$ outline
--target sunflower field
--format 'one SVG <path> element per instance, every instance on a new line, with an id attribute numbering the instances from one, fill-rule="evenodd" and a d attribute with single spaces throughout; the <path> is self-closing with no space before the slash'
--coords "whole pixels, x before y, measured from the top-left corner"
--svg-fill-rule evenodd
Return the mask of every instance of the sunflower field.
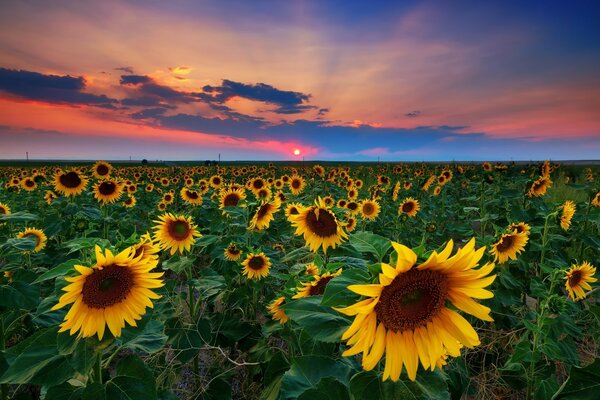
<path id="1" fill-rule="evenodd" d="M 597 399 L 600 386 L 600 311 L 596 272 L 600 259 L 600 167 L 561 165 L 549 162 L 524 164 L 364 164 L 254 163 L 211 166 L 184 164 L 119 165 L 101 161 L 91 165 L 0 165 L 0 399 L 92 400 L 137 399 L 151 400 L 200 399 Z"/>

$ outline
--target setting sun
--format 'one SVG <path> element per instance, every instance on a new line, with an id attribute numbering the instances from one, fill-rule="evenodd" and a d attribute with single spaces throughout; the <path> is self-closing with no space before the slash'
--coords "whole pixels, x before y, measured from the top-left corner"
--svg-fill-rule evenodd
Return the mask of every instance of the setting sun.
<path id="1" fill-rule="evenodd" d="M 293 152 L 293 153 L 295 156 L 299 156 L 301 153 L 299 149 L 295 149 Z"/>

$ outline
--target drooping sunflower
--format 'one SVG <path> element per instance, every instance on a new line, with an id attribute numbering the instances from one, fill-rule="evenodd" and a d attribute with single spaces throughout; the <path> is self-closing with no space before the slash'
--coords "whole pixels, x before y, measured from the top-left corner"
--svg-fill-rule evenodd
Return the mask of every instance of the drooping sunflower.
<path id="1" fill-rule="evenodd" d="M 528 235 L 525 233 L 519 233 L 515 231 L 506 234 L 502 234 L 501 238 L 495 243 L 491 245 L 490 255 L 491 253 L 499 263 L 506 263 L 509 259 L 516 260 L 518 255 L 523 251 L 528 241 Z"/>
<path id="2" fill-rule="evenodd" d="M 248 279 L 252 279 L 259 280 L 269 275 L 269 271 L 271 264 L 270 259 L 262 252 L 257 253 L 249 253 L 242 263 L 243 268 L 242 273 Z"/>
<path id="3" fill-rule="evenodd" d="M 151 272 L 157 265 L 157 259 L 137 257 L 131 246 L 115 256 L 108 248 L 104 252 L 96 245 L 96 264 L 91 267 L 75 265 L 78 276 L 64 278 L 71 283 L 62 289 L 66 293 L 61 296 L 58 303 L 51 310 L 56 310 L 73 303 L 66 315 L 59 332 L 70 331 L 71 336 L 79 331 L 79 337 L 90 337 L 96 335 L 102 340 L 107 326 L 114 337 L 119 337 L 126 321 L 130 326 L 137 326 L 136 322 L 145 314 L 146 307 L 153 308 L 152 299 L 157 299 L 161 297 L 152 290 L 163 286 L 162 272 Z"/>
<path id="4" fill-rule="evenodd" d="M 300 287 L 297 288 L 297 293 L 291 298 L 295 299 L 312 296 L 321 295 L 323 294 L 327 285 L 334 277 L 339 276 L 342 272 L 341 268 L 334 273 L 326 272 L 320 275 L 314 275 L 312 282 L 302 282 Z"/>
<path id="5" fill-rule="evenodd" d="M 48 190 L 45 192 L 44 199 L 49 206 L 54 200 L 58 199 L 59 196 L 54 192 L 50 190 Z M 1 211 L 0 213 L 1 215 Z"/>
<path id="6" fill-rule="evenodd" d="M 113 168 L 112 165 L 107 162 L 103 161 L 97 161 L 92 168 L 92 172 L 94 177 L 98 179 L 104 179 L 109 177 Z"/>
<path id="7" fill-rule="evenodd" d="M 77 170 L 73 169 L 69 171 L 61 171 L 57 172 L 54 176 L 54 184 L 55 190 L 65 196 L 75 196 L 81 194 L 86 188 L 88 182 L 88 178 L 77 171 Z"/>
<path id="8" fill-rule="evenodd" d="M 529 197 L 539 197 L 544 196 L 548 188 L 552 187 L 552 182 L 548 176 L 542 176 L 535 180 L 527 193 Z"/>
<path id="9" fill-rule="evenodd" d="M 383 380 L 397 381 L 404 367 L 410 380 L 415 380 L 419 363 L 426 369 L 440 368 L 447 356 L 458 357 L 462 346 L 472 348 L 480 343 L 478 335 L 468 321 L 457 312 L 447 306 L 448 302 L 458 309 L 486 321 L 492 321 L 489 308 L 478 303 L 474 299 L 484 299 L 493 297 L 493 293 L 484 289 L 494 281 L 496 275 L 488 276 L 494 268 L 493 262 L 476 269 L 485 249 L 474 250 L 476 241 L 472 240 L 450 258 L 454 243 L 450 240 L 441 254 L 434 251 L 428 259 L 420 265 L 416 265 L 417 255 L 408 247 L 392 242 L 397 255 L 396 266 L 383 263 L 378 284 L 350 285 L 348 289 L 368 298 L 348 307 L 336 310 L 350 316 L 355 316 L 354 321 L 341 337 L 350 346 L 342 355 L 350 356 L 362 353 L 362 365 L 365 370 L 373 370 L 385 353 L 385 365 L 383 373 Z"/>
<path id="10" fill-rule="evenodd" d="M 93 187 L 94 196 L 97 200 L 103 204 L 112 203 L 118 200 L 122 196 L 123 192 L 123 186 L 121 183 L 111 179 L 95 183 L 94 188 Z"/>
<path id="11" fill-rule="evenodd" d="M 181 189 L 180 194 L 181 198 L 187 203 L 193 206 L 197 206 L 202 204 L 203 202 L 202 194 L 201 193 L 186 186 Z"/>
<path id="12" fill-rule="evenodd" d="M 220 197 L 220 204 L 219 208 L 222 209 L 226 207 L 233 207 L 238 206 L 239 202 L 245 199 L 246 195 L 243 188 L 238 188 L 236 189 L 230 188 L 228 189 L 221 190 Z"/>
<path id="13" fill-rule="evenodd" d="M 589 284 L 598 281 L 594 276 L 597 269 L 588 262 L 584 262 L 580 265 L 572 265 L 570 269 L 565 274 L 565 286 L 568 292 L 568 296 L 574 301 L 584 299 L 587 295 L 586 291 L 590 291 L 592 288 Z"/>
<path id="14" fill-rule="evenodd" d="M 401 213 L 407 214 L 410 217 L 415 217 L 420 209 L 420 205 L 419 201 L 411 197 L 407 197 L 400 205 L 398 210 L 400 214 Z"/>
<path id="15" fill-rule="evenodd" d="M 0 215 L 7 215 L 11 214 L 11 210 L 9 206 L 5 204 L 0 202 Z"/>
<path id="16" fill-rule="evenodd" d="M 122 205 L 127 208 L 132 208 L 136 206 L 137 201 L 134 195 L 128 195 L 126 199 L 122 202 Z"/>
<path id="17" fill-rule="evenodd" d="M 311 251 L 316 252 L 321 246 L 325 254 L 329 247 L 335 248 L 340 244 L 348 237 L 347 233 L 343 230 L 335 215 L 331 210 L 327 208 L 320 196 L 315 202 L 315 205 L 308 207 L 302 209 L 298 215 L 290 216 L 289 219 L 296 231 L 295 235 L 303 235 L 306 244 L 310 247 Z"/>
<path id="18" fill-rule="evenodd" d="M 269 202 L 263 202 L 260 204 L 251 220 L 250 219 L 248 230 L 258 230 L 260 231 L 268 228 L 271 222 L 274 218 L 274 214 L 278 211 L 281 206 L 280 198 L 276 198 Z"/>
<path id="19" fill-rule="evenodd" d="M 562 213 L 560 219 L 560 225 L 562 229 L 566 231 L 570 228 L 572 219 L 576 211 L 576 206 L 574 202 L 568 199 L 562 206 Z"/>
<path id="20" fill-rule="evenodd" d="M 364 219 L 369 220 L 375 220 L 379 214 L 381 208 L 378 202 L 374 200 L 367 199 L 360 202 L 360 213 Z"/>
<path id="21" fill-rule="evenodd" d="M 513 223 L 509 225 L 508 230 L 508 231 L 512 232 L 516 231 L 518 233 L 524 233 L 528 236 L 530 235 L 531 227 L 527 223 L 523 222 L 518 222 L 520 223 Z"/>
<path id="22" fill-rule="evenodd" d="M 36 241 L 35 247 L 32 251 L 36 253 L 42 250 L 46 245 L 47 237 L 43 231 L 39 229 L 33 228 L 26 228 L 25 230 L 18 233 L 17 238 L 35 237 Z"/>
<path id="23" fill-rule="evenodd" d="M 154 237 L 158 240 L 161 250 L 170 249 L 171 256 L 177 251 L 183 253 L 184 249 L 188 251 L 195 242 L 195 237 L 202 236 L 197 230 L 195 225 L 192 221 L 192 217 L 186 217 L 182 215 L 174 215 L 170 213 L 165 213 L 156 220 L 157 225 L 153 229 L 155 230 Z"/>
<path id="24" fill-rule="evenodd" d="M 306 265 L 304 274 L 307 275 L 319 275 L 320 271 L 318 266 L 312 262 Z"/>
<path id="25" fill-rule="evenodd" d="M 304 189 L 306 185 L 305 180 L 302 176 L 298 175 L 294 175 L 290 178 L 289 185 L 290 189 L 292 193 L 292 194 L 297 195 L 301 193 Z"/>
<path id="26" fill-rule="evenodd" d="M 285 297 L 281 296 L 270 303 L 267 307 L 268 310 L 271 315 L 273 320 L 278 321 L 282 325 L 288 322 L 289 318 L 281 307 L 281 306 L 285 304 Z"/>
<path id="27" fill-rule="evenodd" d="M 157 254 L 160 250 L 160 247 L 154 238 L 148 232 L 141 236 L 139 241 L 136 245 L 131 246 L 134 252 L 134 258 L 140 257 L 140 255 L 143 259 L 150 258 L 158 258 Z"/>
<path id="28" fill-rule="evenodd" d="M 224 254 L 224 258 L 230 261 L 235 261 L 239 260 L 242 254 L 242 250 L 234 243 L 230 243 L 226 249 L 225 247 Z"/>

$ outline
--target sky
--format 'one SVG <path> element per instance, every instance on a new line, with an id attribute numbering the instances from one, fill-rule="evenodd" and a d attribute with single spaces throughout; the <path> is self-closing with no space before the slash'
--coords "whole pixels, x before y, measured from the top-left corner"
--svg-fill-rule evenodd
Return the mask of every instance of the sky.
<path id="1" fill-rule="evenodd" d="M 439 161 L 600 159 L 600 1 L 525 1 L 248 1 L 242 0 L 168 1 L 146 0 L 114 1 L 54 1 L 3 0 L 0 15 L 0 159 L 49 159 L 206 160 L 272 160 Z"/>

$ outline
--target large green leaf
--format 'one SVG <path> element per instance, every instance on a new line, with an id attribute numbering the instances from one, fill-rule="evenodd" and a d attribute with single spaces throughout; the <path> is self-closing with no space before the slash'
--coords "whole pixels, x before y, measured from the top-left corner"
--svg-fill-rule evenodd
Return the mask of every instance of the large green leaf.
<path id="1" fill-rule="evenodd" d="M 356 250 L 362 253 L 369 253 L 374 255 L 376 261 L 381 262 L 383 258 L 391 246 L 390 240 L 379 235 L 368 232 L 358 232 L 349 236 L 349 242 Z"/>
<path id="2" fill-rule="evenodd" d="M 297 400 L 349 400 L 350 397 L 347 386 L 335 378 L 331 377 L 327 377 L 320 380 L 317 386 L 306 391 Z"/>
<path id="3" fill-rule="evenodd" d="M 595 362 L 584 368 L 573 367 L 568 379 L 559 390 L 552 398 L 552 400 L 593 400 L 597 399 L 600 392 L 600 359 L 596 359 Z"/>
<path id="4" fill-rule="evenodd" d="M 13 212 L 15 213 L 7 214 L 1 214 L 0 217 L 0 222 L 26 222 L 33 221 L 39 219 L 37 215 L 26 212 Z"/>
<path id="5" fill-rule="evenodd" d="M 354 284 L 361 284 L 368 283 L 369 275 L 366 270 L 357 269 L 345 270 L 341 275 L 329 281 L 326 287 L 321 304 L 325 306 L 336 307 L 340 307 L 347 306 L 357 301 L 358 296 L 347 289 L 348 286 Z"/>
<path id="6" fill-rule="evenodd" d="M 164 324 L 160 321 L 152 319 L 153 320 L 146 320 L 147 322 L 137 327 L 128 327 L 122 331 L 122 335 L 118 340 L 127 348 L 151 354 L 163 348 L 168 339 L 164 332 Z"/>
<path id="7" fill-rule="evenodd" d="M 350 390 L 355 399 L 364 399 L 369 398 L 386 400 L 391 399 L 422 400 L 441 400 L 450 399 L 450 395 L 445 378 L 439 371 L 433 372 L 420 370 L 417 376 L 417 380 L 413 382 L 409 380 L 407 376 L 403 375 L 397 382 L 387 381 L 383 382 L 380 375 L 374 372 L 361 372 L 353 376 L 350 382 Z"/>
<path id="8" fill-rule="evenodd" d="M 315 340 L 326 342 L 335 342 L 339 341 L 343 333 L 349 325 L 349 321 L 338 313 L 329 307 L 321 305 L 321 296 L 311 296 L 286 303 L 282 307 L 293 323 L 297 324 L 302 328 Z"/>
<path id="9" fill-rule="evenodd" d="M 324 356 L 315 356 L 309 355 L 305 356 L 297 357 L 293 362 L 290 369 L 284 374 L 281 386 L 280 395 L 282 399 L 296 399 L 308 390 L 318 387 L 320 381 L 324 378 L 334 378 L 344 384 L 347 384 L 350 371 L 350 367 L 338 360 Z"/>
<path id="10" fill-rule="evenodd" d="M 0 285 L 0 307 L 4 307 L 10 309 L 19 309 L 30 310 L 36 308 L 40 300 L 39 286 L 33 284 L 19 281 L 15 281 L 7 285 Z"/>
<path id="11" fill-rule="evenodd" d="M 48 280 L 67 275 L 69 272 L 74 271 L 74 266 L 77 264 L 81 264 L 81 261 L 77 259 L 73 259 L 64 262 L 53 268 L 44 273 L 36 279 L 33 283 L 39 283 Z"/>

